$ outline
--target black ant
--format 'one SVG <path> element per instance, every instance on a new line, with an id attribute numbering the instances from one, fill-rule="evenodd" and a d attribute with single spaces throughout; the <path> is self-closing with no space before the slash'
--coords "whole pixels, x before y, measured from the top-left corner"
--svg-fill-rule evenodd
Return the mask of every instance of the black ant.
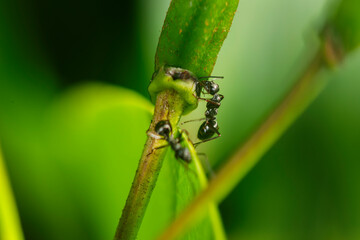
<path id="1" fill-rule="evenodd" d="M 220 107 L 220 102 L 223 100 L 224 96 L 220 94 L 215 93 L 211 100 L 211 102 L 209 101 L 206 106 L 208 108 L 205 112 L 205 122 L 200 126 L 197 137 L 204 142 L 212 140 L 217 138 L 221 136 L 220 132 L 218 131 L 219 127 L 217 121 L 216 116 L 218 112 L 218 108 Z M 219 136 L 213 137 L 211 137 L 216 133 Z M 198 142 L 196 145 L 199 144 Z"/>
<path id="2" fill-rule="evenodd" d="M 224 97 L 223 95 L 218 93 L 220 89 L 218 83 L 217 85 L 214 81 L 205 81 L 198 81 L 196 87 L 196 92 L 197 98 L 207 101 L 205 116 L 205 118 L 197 119 L 200 120 L 205 120 L 198 130 L 198 136 L 197 134 L 198 139 L 203 141 L 193 144 L 195 145 L 215 139 L 221 136 L 220 132 L 218 130 L 219 128 L 216 117 L 218 113 L 218 108 L 219 108 Z M 200 94 L 205 92 L 202 91 L 205 90 L 209 94 L 213 95 L 211 99 L 200 98 Z M 208 77 L 202 77 L 205 78 L 214 78 L 214 76 L 210 76 Z M 211 137 L 216 133 L 218 135 L 215 137 Z M 197 120 L 191 120 L 196 122 Z M 223 78 L 221 77 L 215 77 L 218 78 Z"/>
<path id="3" fill-rule="evenodd" d="M 213 97 L 211 99 L 206 105 L 207 109 L 205 112 L 205 118 L 198 119 L 196 120 L 192 120 L 184 122 L 184 123 L 201 120 L 205 120 L 200 127 L 197 135 L 198 139 L 203 141 L 196 143 L 194 143 L 194 147 L 195 146 L 201 143 L 213 140 L 221 136 L 220 132 L 218 130 L 219 128 L 216 117 L 218 113 L 218 108 L 219 108 L 221 103 L 219 103 L 223 100 L 224 96 L 220 94 L 215 93 Z M 212 137 L 216 132 L 217 136 L 213 137 Z"/>
<path id="4" fill-rule="evenodd" d="M 182 140 L 180 135 L 178 138 L 174 138 L 172 134 L 171 135 L 172 130 L 171 123 L 167 120 L 162 120 L 157 123 L 155 127 L 155 131 L 157 135 L 154 134 L 150 132 L 147 134 L 150 136 L 157 139 L 163 139 L 167 141 L 168 145 L 162 146 L 157 148 L 157 149 L 162 148 L 168 146 L 169 144 L 175 153 L 175 157 L 178 159 L 181 159 L 186 162 L 190 163 L 192 159 L 191 156 L 189 149 L 184 147 L 180 144 L 181 140 Z"/>

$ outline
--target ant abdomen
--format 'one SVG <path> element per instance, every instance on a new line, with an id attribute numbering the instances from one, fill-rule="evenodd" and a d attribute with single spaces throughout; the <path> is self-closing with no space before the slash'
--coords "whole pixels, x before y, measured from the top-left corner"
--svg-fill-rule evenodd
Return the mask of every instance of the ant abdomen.
<path id="1" fill-rule="evenodd" d="M 176 158 L 179 158 L 183 160 L 188 163 L 190 163 L 192 159 L 191 156 L 190 151 L 186 148 L 180 148 L 180 149 L 176 151 Z"/>
<path id="2" fill-rule="evenodd" d="M 216 120 L 212 119 L 208 121 L 206 121 L 200 126 L 197 137 L 199 138 L 197 139 L 204 140 L 209 139 L 216 133 L 218 133 L 218 130 L 219 128 Z"/>
<path id="3" fill-rule="evenodd" d="M 177 143 L 172 143 L 172 147 L 175 152 L 180 151 L 178 150 L 182 149 L 182 147 L 180 143 L 176 142 Z"/>

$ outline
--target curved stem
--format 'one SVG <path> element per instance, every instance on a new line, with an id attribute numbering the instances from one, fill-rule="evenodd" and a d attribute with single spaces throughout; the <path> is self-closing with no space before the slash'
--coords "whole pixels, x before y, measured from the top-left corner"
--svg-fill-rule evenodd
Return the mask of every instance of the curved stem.
<path id="1" fill-rule="evenodd" d="M 220 202 L 241 180 L 248 172 L 260 159 L 265 153 L 279 138 L 294 121 L 320 93 L 326 84 L 326 80 L 314 77 L 326 66 L 331 65 L 336 63 L 336 50 L 332 43 L 331 39 L 326 39 L 324 46 L 316 54 L 304 73 L 282 101 L 272 113 L 254 133 L 250 137 L 241 148 L 236 151 L 225 165 L 213 179 L 209 183 L 208 187 L 198 195 L 195 199 L 166 230 L 159 238 L 161 240 L 167 240 L 174 239 L 182 233 L 199 219 L 206 211 L 208 205 L 212 202 Z"/>
<path id="2" fill-rule="evenodd" d="M 15 199 L 14 199 L 7 173 L 0 149 L 0 239 L 17 240 L 22 240 L 23 236 L 20 222 L 16 206 Z"/>
<path id="3" fill-rule="evenodd" d="M 150 200 L 151 195 L 156 183 L 165 155 L 167 148 L 155 149 L 164 144 L 164 140 L 148 137 L 147 141 L 144 148 L 133 183 L 120 219 L 116 232 L 115 239 L 136 239 L 137 234 L 144 216 L 146 208 Z M 181 96 L 174 90 L 165 90 L 157 95 L 156 103 L 152 122 L 148 131 L 153 132 L 157 122 L 161 120 L 169 120 L 172 126 L 176 126 L 183 112 L 185 103 Z"/>

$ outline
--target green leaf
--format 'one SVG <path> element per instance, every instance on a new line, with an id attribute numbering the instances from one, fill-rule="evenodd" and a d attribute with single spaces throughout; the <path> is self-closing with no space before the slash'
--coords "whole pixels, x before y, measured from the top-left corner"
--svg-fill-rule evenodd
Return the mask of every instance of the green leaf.
<path id="1" fill-rule="evenodd" d="M 238 5 L 238 0 L 193 0 L 189 1 L 177 0 L 172 0 L 165 20 L 157 49 L 155 60 L 155 71 L 158 71 L 163 65 L 168 65 L 190 70 L 198 76 L 207 76 L 211 73 L 222 45 L 228 33 L 235 13 Z"/>
<path id="2" fill-rule="evenodd" d="M 356 0 L 342 0 L 340 4 L 336 14 L 333 20 L 333 24 L 336 32 L 341 40 L 344 47 L 346 51 L 350 51 L 359 46 L 360 44 L 360 16 L 359 12 L 360 6 L 360 1 Z"/>
<path id="3" fill-rule="evenodd" d="M 176 159 L 172 150 L 171 155 L 167 154 L 167 157 L 163 166 L 163 169 L 168 169 L 166 171 L 173 173 L 167 177 L 170 179 L 174 179 L 175 184 L 173 189 L 173 193 L 175 205 L 175 216 L 181 213 L 201 191 L 202 190 L 207 187 L 207 179 L 201 163 L 193 145 L 185 132 L 181 132 L 181 137 L 184 147 L 188 148 L 191 154 L 192 160 L 190 164 L 185 163 L 181 160 Z M 214 239 L 221 240 L 226 239 L 219 212 L 215 203 L 211 202 L 206 208 L 206 212 L 197 224 L 192 225 L 189 231 L 184 231 L 181 229 L 174 228 L 172 233 L 167 236 L 162 236 L 162 239 L 173 239 L 172 234 L 180 231 L 181 237 L 176 239 Z M 193 218 L 197 218 L 199 217 L 193 214 Z"/>
<path id="4" fill-rule="evenodd" d="M 119 218 L 127 197 L 146 137 L 146 131 L 152 115 L 152 105 L 145 99 L 136 93 L 129 90 L 95 83 L 75 88 L 61 98 L 54 108 L 50 118 L 49 131 L 50 157 L 59 166 L 61 178 L 72 206 L 72 210 L 77 214 L 79 232 L 85 233 L 80 239 L 112 239 Z M 161 216 L 159 220 L 161 226 Z M 50 213 L 48 217 L 52 217 Z"/>
<path id="5" fill-rule="evenodd" d="M 21 228 L 17 209 L 10 182 L 8 176 L 5 164 L 3 160 L 1 148 L 0 149 L 0 207 L 0 239 L 17 240 L 22 240 L 23 236 Z"/>

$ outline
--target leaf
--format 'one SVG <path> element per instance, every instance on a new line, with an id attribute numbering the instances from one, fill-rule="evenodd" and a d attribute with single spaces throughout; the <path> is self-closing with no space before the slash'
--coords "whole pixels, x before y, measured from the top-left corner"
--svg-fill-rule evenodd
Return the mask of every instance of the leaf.
<path id="1" fill-rule="evenodd" d="M 170 5 L 163 27 L 156 53 L 155 62 L 155 71 L 158 71 L 163 65 L 168 65 L 190 70 L 198 76 L 207 76 L 211 73 L 222 45 L 228 33 L 235 13 L 238 5 L 238 0 L 192 0 L 188 1 L 178 0 L 173 0 Z"/>
<path id="2" fill-rule="evenodd" d="M 344 47 L 346 51 L 350 51 L 359 46 L 360 44 L 360 17 L 359 13 L 360 5 L 360 1 L 356 0 L 342 0 L 337 11 L 337 13 L 332 21 L 336 32 L 341 40 Z"/>
<path id="3" fill-rule="evenodd" d="M 81 239 L 112 239 L 115 229 L 131 185 L 133 176 L 137 166 L 146 137 L 146 131 L 152 115 L 152 107 L 150 103 L 139 95 L 129 90 L 94 83 L 76 88 L 63 96 L 55 107 L 51 117 L 49 130 L 50 154 L 49 159 L 53 159 L 59 167 L 62 181 L 64 181 L 65 187 L 78 220 L 80 232 L 86 233 Z"/>
<path id="4" fill-rule="evenodd" d="M 167 179 L 175 179 L 175 200 L 175 212 L 176 216 L 181 213 L 202 190 L 207 187 L 207 179 L 201 163 L 193 145 L 184 131 L 181 135 L 183 146 L 190 150 L 192 161 L 188 164 L 176 159 L 173 152 L 170 161 L 170 167 L 166 167 L 174 173 Z M 170 235 L 162 236 L 157 239 L 173 239 L 176 232 L 182 234 L 182 235 L 176 239 L 214 239 L 221 240 L 226 239 L 219 212 L 215 203 L 211 202 L 206 208 L 206 212 L 203 218 L 200 218 L 198 222 L 189 229 L 181 229 L 176 227 L 170 231 Z M 199 218 L 195 215 L 192 215 L 193 218 Z M 166 166 L 165 162 L 164 166 Z"/>
<path id="5" fill-rule="evenodd" d="M 0 205 L 0 239 L 17 240 L 22 240 L 23 238 L 18 212 L 13 194 L 10 182 L 8 176 L 5 164 L 2 156 L 2 152 L 0 147 Z"/>
<path id="6" fill-rule="evenodd" d="M 138 239 L 154 239 L 170 224 L 177 214 L 181 212 L 200 190 L 199 180 L 193 166 L 188 166 L 180 160 L 176 159 L 173 151 L 169 149 L 164 160 L 163 166 L 158 179 L 157 184 L 153 193 L 145 215 L 144 220 L 138 235 Z M 211 221 L 208 216 L 199 223 L 193 226 L 191 230 L 180 239 L 188 240 L 193 239 L 213 239 L 214 232 Z M 168 215 L 163 218 L 167 220 L 159 223 L 159 216 L 163 216 Z M 154 226 L 154 220 L 156 220 L 156 226 Z"/>

